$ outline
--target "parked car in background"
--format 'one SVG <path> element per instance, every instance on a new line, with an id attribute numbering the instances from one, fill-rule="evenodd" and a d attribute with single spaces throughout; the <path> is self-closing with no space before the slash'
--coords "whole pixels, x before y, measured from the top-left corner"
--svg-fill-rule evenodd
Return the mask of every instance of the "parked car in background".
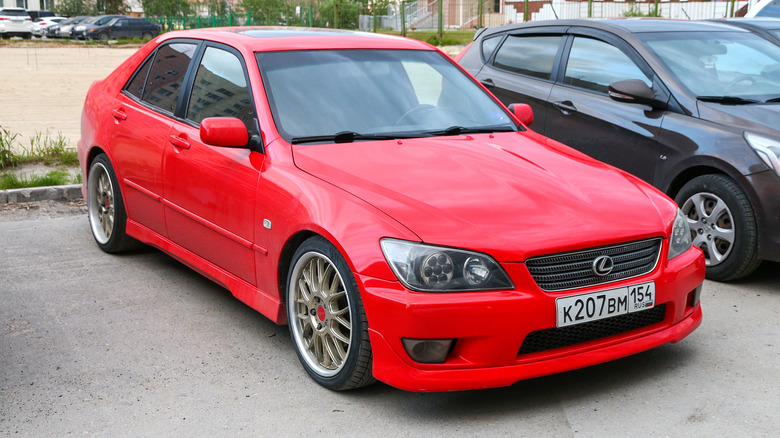
<path id="1" fill-rule="evenodd" d="M 86 39 L 88 34 L 94 31 L 94 29 L 105 25 L 116 18 L 122 17 L 129 18 L 124 15 L 102 15 L 98 16 L 90 17 L 74 26 L 71 30 L 71 38 L 78 39 Z"/>
<path id="2" fill-rule="evenodd" d="M 92 17 L 88 16 L 79 16 L 75 17 L 72 17 L 60 23 L 56 27 L 56 34 L 52 36 L 58 38 L 71 38 L 71 32 L 72 28 L 76 26 L 80 23 Z M 47 31 L 47 37 L 49 34 Z"/>
<path id="3" fill-rule="evenodd" d="M 46 10 L 27 10 L 28 13 L 34 22 L 39 21 L 40 18 L 53 17 L 57 16 L 54 12 Z"/>
<path id="4" fill-rule="evenodd" d="M 745 18 L 768 17 L 780 17 L 780 0 L 761 0 L 749 9 L 745 15 Z"/>
<path id="5" fill-rule="evenodd" d="M 458 57 L 459 62 L 506 104 L 525 102 L 533 108 L 535 119 L 532 129 L 599 159 L 637 175 L 676 199 L 690 223 L 692 240 L 705 252 L 708 278 L 725 281 L 749 275 L 763 260 L 780 261 L 780 58 L 780 47 L 748 31 L 724 23 L 657 20 L 562 20 L 502 26 L 477 33 L 474 43 Z"/>
<path id="6" fill-rule="evenodd" d="M 36 19 L 33 23 L 32 32 L 33 36 L 40 37 L 45 36 L 47 32 L 49 27 L 53 26 L 67 19 L 66 17 L 58 17 L 48 17 L 40 18 Z"/>
<path id="7" fill-rule="evenodd" d="M 16 36 L 28 39 L 32 37 L 32 20 L 26 10 L 21 8 L 0 8 L 0 38 L 8 38 Z"/>
<path id="8" fill-rule="evenodd" d="M 439 50 L 416 40 L 345 31 L 233 27 L 168 33 L 143 47 L 106 78 L 91 85 L 84 104 L 78 152 L 91 231 L 99 248 L 112 254 L 141 241 L 160 248 L 229 289 L 237 297 L 277 323 L 289 323 L 293 347 L 307 373 L 322 386 L 338 390 L 356 388 L 380 380 L 406 390 L 436 391 L 505 386 L 526 378 L 580 368 L 682 340 L 702 322 L 699 299 L 705 268 L 702 251 L 692 246 L 687 221 L 671 199 L 639 179 L 524 128 L 531 116 L 527 105 L 510 112 Z"/>
<path id="9" fill-rule="evenodd" d="M 106 41 L 110 39 L 131 38 L 137 38 L 150 39 L 160 34 L 160 26 L 140 18 L 124 17 L 117 17 L 109 21 L 101 24 L 88 25 L 84 31 L 85 37 L 92 40 L 96 40 Z"/>
<path id="10" fill-rule="evenodd" d="M 715 21 L 739 27 L 750 31 L 780 46 L 780 18 L 775 18 L 765 17 L 763 18 L 738 18 L 722 20 L 715 20 Z"/>

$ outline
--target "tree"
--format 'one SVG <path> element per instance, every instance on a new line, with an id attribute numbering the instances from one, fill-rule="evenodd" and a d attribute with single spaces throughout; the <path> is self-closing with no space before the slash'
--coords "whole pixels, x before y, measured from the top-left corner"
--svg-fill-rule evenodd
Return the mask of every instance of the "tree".
<path id="1" fill-rule="evenodd" d="M 255 17 L 255 24 L 276 25 L 283 15 L 287 8 L 284 0 L 241 0 L 241 7 L 247 12 Z"/>
<path id="2" fill-rule="evenodd" d="M 140 0 L 146 16 L 177 16 L 188 15 L 191 11 L 191 4 L 186 0 Z"/>
<path id="3" fill-rule="evenodd" d="M 54 11 L 61 16 L 72 16 L 91 15 L 95 12 L 91 1 L 87 0 L 60 0 L 55 3 Z"/>
<path id="4" fill-rule="evenodd" d="M 95 12 L 102 14 L 123 14 L 127 12 L 127 8 L 124 3 L 124 0 L 97 0 L 95 7 Z"/>

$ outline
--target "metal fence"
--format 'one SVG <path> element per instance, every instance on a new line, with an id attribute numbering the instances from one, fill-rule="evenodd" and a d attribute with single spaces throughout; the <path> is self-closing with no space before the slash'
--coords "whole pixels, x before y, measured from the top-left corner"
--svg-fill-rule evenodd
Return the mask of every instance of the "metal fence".
<path id="1" fill-rule="evenodd" d="M 576 1 L 554 0 L 508 0 L 426 0 L 404 1 L 390 5 L 386 15 L 368 15 L 358 3 L 345 0 L 342 4 L 327 10 L 314 6 L 293 8 L 258 14 L 249 13 L 168 17 L 152 17 L 147 19 L 162 26 L 165 31 L 183 29 L 230 26 L 269 25 L 308 26 L 339 28 L 357 28 L 368 31 L 381 30 L 403 31 L 408 30 L 467 30 L 526 21 L 577 18 L 612 18 L 638 16 L 655 16 L 664 18 L 698 20 L 729 17 L 758 0 L 722 1 L 677 1 L 661 0 L 639 1 L 614 1 L 584 0 Z"/>

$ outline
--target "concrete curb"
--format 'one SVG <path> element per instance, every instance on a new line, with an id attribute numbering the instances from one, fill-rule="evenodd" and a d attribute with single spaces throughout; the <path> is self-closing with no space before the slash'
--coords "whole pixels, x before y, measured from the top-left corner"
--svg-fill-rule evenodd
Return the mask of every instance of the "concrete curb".
<path id="1" fill-rule="evenodd" d="M 47 200 L 66 200 L 70 201 L 78 199 L 82 199 L 81 184 L 73 184 L 71 185 L 66 185 L 28 188 L 0 190 L 0 204 L 10 203 L 33 202 Z"/>

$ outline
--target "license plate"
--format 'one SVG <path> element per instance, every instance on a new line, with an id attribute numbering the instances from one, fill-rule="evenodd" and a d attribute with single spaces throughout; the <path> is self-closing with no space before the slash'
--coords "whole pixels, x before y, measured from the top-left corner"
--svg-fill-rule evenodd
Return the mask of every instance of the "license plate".
<path id="1" fill-rule="evenodd" d="M 602 319 L 623 314 L 631 313 L 652 308 L 655 304 L 655 286 L 653 281 L 639 284 L 589 293 L 565 297 L 556 298 L 557 317 L 556 322 L 558 328 Z"/>

